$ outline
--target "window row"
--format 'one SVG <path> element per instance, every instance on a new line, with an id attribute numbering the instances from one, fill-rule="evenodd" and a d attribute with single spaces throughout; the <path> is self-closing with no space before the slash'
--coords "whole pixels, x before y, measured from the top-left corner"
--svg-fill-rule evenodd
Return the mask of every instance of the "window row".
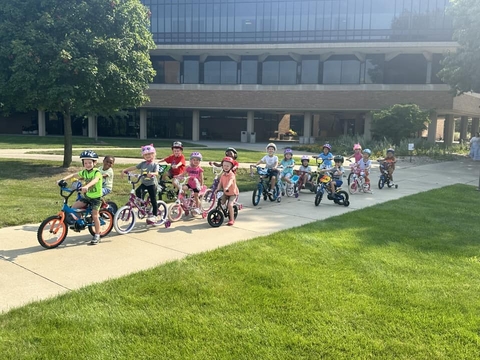
<path id="1" fill-rule="evenodd" d="M 316 56 L 305 56 L 298 62 L 287 56 L 270 56 L 264 62 L 259 62 L 256 57 L 243 57 L 238 63 L 227 57 L 210 57 L 203 63 L 196 57 L 186 57 L 182 63 L 169 58 L 156 57 L 152 58 L 152 64 L 157 73 L 153 83 L 164 84 L 252 84 L 275 85 L 314 84 L 369 84 L 373 83 L 384 84 L 426 84 L 428 65 L 425 57 L 421 54 L 401 54 L 389 61 L 385 61 L 385 56 L 380 54 L 366 55 L 365 61 L 361 61 L 354 55 L 333 55 L 323 62 Z M 442 83 L 440 79 L 435 76 L 440 69 L 441 54 L 434 54 L 432 64 L 432 72 L 430 82 L 436 84 Z"/>

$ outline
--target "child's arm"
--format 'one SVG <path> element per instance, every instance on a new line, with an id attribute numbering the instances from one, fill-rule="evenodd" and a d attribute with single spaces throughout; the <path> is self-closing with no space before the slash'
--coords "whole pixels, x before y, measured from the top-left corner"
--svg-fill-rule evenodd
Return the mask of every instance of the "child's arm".
<path id="1" fill-rule="evenodd" d="M 210 161 L 209 164 L 209 165 L 213 166 L 212 165 L 216 167 L 221 167 L 222 165 L 222 164 L 218 162 L 214 162 Z"/>
<path id="2" fill-rule="evenodd" d="M 234 180 L 232 177 L 228 182 L 225 188 L 226 193 L 233 185 L 234 181 Z"/>
<path id="3" fill-rule="evenodd" d="M 129 167 L 125 169 L 121 172 L 121 176 L 123 179 L 124 174 L 126 174 L 138 168 L 136 166 L 132 166 L 130 167 Z"/>
<path id="4" fill-rule="evenodd" d="M 89 188 L 96 184 L 97 182 L 101 180 L 102 179 L 95 176 L 90 182 L 84 185 L 81 189 L 82 192 L 85 193 L 87 192 Z"/>
<path id="5" fill-rule="evenodd" d="M 68 175 L 62 178 L 61 180 L 57 181 L 57 185 L 60 181 L 64 180 L 63 181 L 69 180 L 68 179 L 72 178 L 77 175 L 78 175 L 78 173 L 74 173 L 69 175 Z"/>

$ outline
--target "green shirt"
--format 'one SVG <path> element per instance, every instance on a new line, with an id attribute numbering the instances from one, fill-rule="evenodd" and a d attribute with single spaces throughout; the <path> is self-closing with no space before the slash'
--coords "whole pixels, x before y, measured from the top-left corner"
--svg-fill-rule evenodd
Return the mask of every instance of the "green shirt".
<path id="1" fill-rule="evenodd" d="M 98 178 L 98 180 L 96 184 L 90 187 L 85 195 L 87 197 L 91 199 L 97 199 L 102 197 L 102 176 L 101 172 L 97 169 L 93 169 L 89 171 L 87 170 L 83 170 L 78 173 L 79 177 L 84 179 L 84 185 L 90 183 L 93 179 Z"/>

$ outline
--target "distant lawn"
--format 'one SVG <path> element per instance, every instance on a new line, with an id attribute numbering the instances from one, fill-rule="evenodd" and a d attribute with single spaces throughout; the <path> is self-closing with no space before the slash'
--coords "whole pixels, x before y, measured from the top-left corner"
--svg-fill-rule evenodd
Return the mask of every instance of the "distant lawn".
<path id="1" fill-rule="evenodd" d="M 64 176 L 81 170 L 80 163 L 67 169 L 61 167 L 60 162 L 33 160 L 9 160 L 0 158 L 0 202 L 2 206 L 0 213 L 0 227 L 11 226 L 29 223 L 40 223 L 48 216 L 56 214 L 60 210 L 63 199 L 59 196 L 59 188 L 55 182 Z M 120 170 L 130 165 L 123 164 L 115 166 L 114 191 L 107 199 L 114 201 L 120 206 L 127 202 L 131 188 L 126 178 L 120 178 Z M 237 173 L 238 186 L 241 191 L 253 190 L 257 179 L 250 177 L 247 169 L 239 169 Z M 214 178 L 209 166 L 205 168 L 206 185 L 211 186 Z M 73 195 L 69 204 L 73 204 Z M 132 165 L 138 164 L 132 160 Z"/>
<path id="2" fill-rule="evenodd" d="M 56 148 L 63 149 L 64 140 L 64 136 L 44 136 L 46 137 L 35 135 L 0 135 L 0 149 L 26 149 L 49 148 Z M 72 141 L 73 147 L 88 148 L 113 147 L 124 147 L 138 148 L 143 145 L 148 144 L 153 142 L 157 147 L 170 147 L 172 142 L 171 140 L 161 140 L 153 139 L 141 140 L 134 138 L 105 138 L 99 137 L 97 142 L 94 139 L 82 136 L 73 136 Z M 185 146 L 189 146 L 193 143 L 182 141 Z M 194 145 L 199 147 L 202 145 Z"/>
<path id="3" fill-rule="evenodd" d="M 478 203 L 470 199 L 476 193 L 472 186 L 457 185 L 404 198 L 289 230 L 197 255 L 119 279 L 87 287 L 53 299 L 29 305 L 0 316 L 0 352 L 4 359 L 353 359 L 477 359 L 480 352 L 479 313 L 480 273 Z"/>

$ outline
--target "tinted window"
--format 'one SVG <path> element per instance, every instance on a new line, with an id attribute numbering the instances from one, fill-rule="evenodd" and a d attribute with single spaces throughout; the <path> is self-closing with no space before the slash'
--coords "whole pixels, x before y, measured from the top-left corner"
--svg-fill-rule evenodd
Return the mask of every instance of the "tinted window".
<path id="1" fill-rule="evenodd" d="M 318 82 L 319 70 L 319 60 L 302 60 L 302 64 L 301 83 L 304 84 L 317 84 Z"/>
<path id="2" fill-rule="evenodd" d="M 185 60 L 184 63 L 184 83 L 197 84 L 199 83 L 199 61 L 197 60 Z"/>
<path id="3" fill-rule="evenodd" d="M 244 84 L 257 84 L 257 76 L 258 64 L 257 60 L 242 60 L 241 63 L 241 83 Z"/>
<path id="4" fill-rule="evenodd" d="M 386 84 L 426 84 L 426 79 L 427 63 L 423 54 L 402 54 L 385 63 L 385 73 L 384 78 Z"/>

